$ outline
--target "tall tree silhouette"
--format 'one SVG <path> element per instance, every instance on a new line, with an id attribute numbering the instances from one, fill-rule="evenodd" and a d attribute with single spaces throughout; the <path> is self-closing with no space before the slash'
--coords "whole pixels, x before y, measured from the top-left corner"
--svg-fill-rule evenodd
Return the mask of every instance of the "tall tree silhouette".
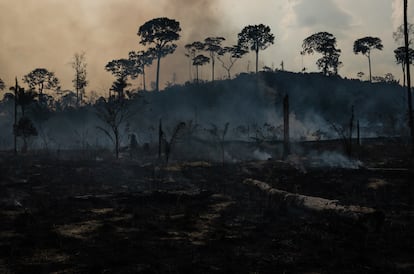
<path id="1" fill-rule="evenodd" d="M 196 68 L 196 81 L 198 84 L 199 80 L 199 66 L 202 66 L 210 61 L 210 58 L 201 54 L 199 54 L 193 58 L 193 64 Z"/>
<path id="2" fill-rule="evenodd" d="M 0 90 L 4 90 L 5 89 L 5 85 L 4 81 L 0 78 Z"/>
<path id="3" fill-rule="evenodd" d="M 190 64 L 194 66 L 194 60 L 197 55 L 204 49 L 204 45 L 202 42 L 198 41 L 194 41 L 194 42 L 185 45 L 186 52 L 184 55 L 190 59 Z M 197 82 L 198 80 L 198 70 L 197 72 Z M 191 70 L 190 72 L 190 81 L 191 79 Z M 198 69 L 198 67 L 195 68 Z"/>
<path id="4" fill-rule="evenodd" d="M 366 56 L 367 56 L 369 64 L 369 76 L 370 82 L 372 82 L 371 63 L 371 51 L 374 49 L 382 50 L 383 48 L 382 42 L 380 38 L 367 36 L 356 40 L 354 43 L 353 50 L 355 54 L 361 53 L 362 54 Z"/>
<path id="5" fill-rule="evenodd" d="M 410 71 L 410 63 L 409 48 L 410 40 L 409 33 L 408 14 L 407 16 L 408 10 L 408 0 L 404 0 L 404 11 L 403 9 L 404 17 L 404 40 L 405 50 L 406 62 L 405 60 L 406 65 L 407 87 L 408 110 L 409 120 L 408 119 L 411 137 L 411 160 L 413 160 L 414 158 L 414 122 L 412 102 L 411 80 Z"/>
<path id="6" fill-rule="evenodd" d="M 204 41 L 204 50 L 208 52 L 210 57 L 212 68 L 212 80 L 214 83 L 215 77 L 214 73 L 215 67 L 215 61 L 218 55 L 222 54 L 222 48 L 221 43 L 226 39 L 222 37 L 207 37 Z"/>
<path id="7" fill-rule="evenodd" d="M 111 90 L 117 93 L 119 98 L 124 98 L 124 89 L 128 86 L 127 79 L 128 77 L 135 78 L 138 76 L 139 70 L 135 65 L 134 61 L 127 59 L 116 59 L 118 60 L 113 60 L 108 63 L 105 67 L 106 70 L 110 72 L 114 75 L 116 79 L 112 85 Z"/>
<path id="8" fill-rule="evenodd" d="M 339 60 L 341 50 L 336 48 L 336 37 L 330 33 L 326 32 L 318 32 L 304 39 L 302 46 L 301 54 L 312 54 L 315 52 L 321 53 L 322 57 L 317 60 L 317 65 L 319 69 L 322 69 L 323 74 L 328 76 L 332 74 L 335 75 L 338 73 L 338 67 L 343 64 Z"/>
<path id="9" fill-rule="evenodd" d="M 406 60 L 405 47 L 403 46 L 401 47 L 399 47 L 396 49 L 394 51 L 396 62 L 397 64 L 401 64 L 402 68 L 403 76 L 403 85 L 405 88 L 406 82 L 406 72 L 405 74 Z M 414 50 L 410 48 L 409 49 L 409 63 L 410 65 L 413 63 L 414 57 Z"/>
<path id="10" fill-rule="evenodd" d="M 227 76 L 229 80 L 231 77 L 231 70 L 238 59 L 242 58 L 248 51 L 242 48 L 242 47 L 238 45 L 234 45 L 230 47 L 226 47 L 222 48 L 220 54 L 217 55 L 217 59 L 221 62 L 223 68 L 227 71 Z"/>
<path id="11" fill-rule="evenodd" d="M 144 45 L 154 45 L 148 49 L 152 50 L 155 54 L 157 58 L 156 91 L 159 91 L 160 58 L 161 58 L 173 53 L 178 46 L 172 42 L 179 40 L 179 32 L 181 31 L 180 24 L 178 21 L 164 17 L 156 18 L 148 21 L 139 27 L 137 35 L 141 37 L 140 43 Z"/>
<path id="12" fill-rule="evenodd" d="M 143 88 L 145 92 L 146 90 L 145 67 L 151 65 L 153 61 L 156 57 L 153 51 L 149 50 L 145 51 L 141 50 L 136 52 L 132 51 L 129 54 L 129 58 L 131 61 L 135 63 L 135 67 L 138 68 L 138 73 L 142 74 L 143 80 Z"/>
<path id="13" fill-rule="evenodd" d="M 88 84 L 88 82 L 86 78 L 87 76 L 87 69 L 86 71 L 87 65 L 84 51 L 83 53 L 75 53 L 72 60 L 71 64 L 73 69 L 75 73 L 74 78 L 72 81 L 74 87 L 76 92 L 76 106 L 79 106 L 79 104 L 82 100 L 83 96 L 85 92 L 85 88 Z"/>
<path id="14" fill-rule="evenodd" d="M 243 28 L 241 32 L 238 35 L 238 43 L 242 48 L 246 49 L 250 49 L 256 53 L 256 74 L 258 71 L 258 66 L 259 50 L 265 50 L 269 45 L 274 44 L 274 40 L 275 38 L 271 31 L 270 27 L 262 24 L 258 25 L 249 25 Z"/>
<path id="15" fill-rule="evenodd" d="M 23 77 L 23 81 L 29 85 L 29 88 L 38 92 L 39 101 L 42 106 L 48 105 L 50 98 L 49 96 L 43 94 L 44 89 L 55 89 L 56 91 L 60 90 L 59 81 L 57 77 L 55 76 L 54 72 L 51 72 L 44 68 L 36 68 L 28 74 Z"/>
<path id="16" fill-rule="evenodd" d="M 127 120 L 133 116 L 132 112 L 131 112 L 128 100 L 121 98 L 111 97 L 107 100 L 103 98 L 95 105 L 97 112 L 98 117 L 109 129 L 109 130 L 105 127 L 98 126 L 97 128 L 106 134 L 109 139 L 113 142 L 115 150 L 115 155 L 117 160 L 119 158 L 121 135 L 121 126 L 128 121 Z"/>

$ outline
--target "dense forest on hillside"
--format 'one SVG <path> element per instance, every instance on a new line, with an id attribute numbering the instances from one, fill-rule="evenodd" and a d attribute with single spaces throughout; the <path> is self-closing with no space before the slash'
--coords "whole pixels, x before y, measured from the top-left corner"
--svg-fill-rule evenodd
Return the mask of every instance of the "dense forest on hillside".
<path id="1" fill-rule="evenodd" d="M 133 134 L 139 145 L 156 145 L 160 119 L 167 139 L 171 137 L 178 123 L 185 123 L 185 129 L 180 132 L 178 139 L 191 132 L 191 137 L 207 140 L 214 139 L 214 130 L 223 131 L 228 122 L 226 140 L 253 141 L 261 140 L 272 141 L 282 140 L 283 134 L 283 122 L 282 97 L 288 94 L 290 99 L 291 138 L 297 141 L 341 138 L 341 132 L 345 132 L 353 108 L 355 117 L 361 125 L 361 137 L 394 136 L 406 136 L 408 132 L 406 125 L 405 96 L 404 89 L 395 82 L 371 83 L 353 79 L 346 79 L 314 73 L 297 73 L 282 71 L 241 74 L 234 79 L 199 83 L 187 83 L 183 85 L 172 85 L 161 92 L 128 91 L 129 96 L 122 107 L 122 112 L 126 118 L 120 125 L 120 139 L 121 147 L 128 147 Z M 102 96 L 97 101 L 78 108 L 68 105 L 40 106 L 39 102 L 34 102 L 26 107 L 26 112 L 33 120 L 39 135 L 30 138 L 30 149 L 70 149 L 103 148 L 112 149 L 111 140 L 101 129 L 110 130 L 110 125 L 102 121 L 100 106 L 105 105 L 105 100 Z M 13 139 L 13 102 L 5 96 L 1 103 L 0 127 L 2 132 L 0 143 L 2 149 L 12 148 Z"/>

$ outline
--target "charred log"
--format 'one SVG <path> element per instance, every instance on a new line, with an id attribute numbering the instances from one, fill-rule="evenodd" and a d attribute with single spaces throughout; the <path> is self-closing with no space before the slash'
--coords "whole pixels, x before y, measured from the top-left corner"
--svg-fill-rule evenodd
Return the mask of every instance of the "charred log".
<path id="1" fill-rule="evenodd" d="M 258 190 L 260 196 L 266 198 L 266 207 L 273 209 L 285 209 L 289 212 L 298 212 L 302 214 L 317 214 L 336 219 L 342 219 L 346 221 L 350 221 L 355 224 L 361 225 L 369 231 L 378 231 L 382 226 L 385 217 L 383 213 L 372 208 L 355 205 L 343 205 L 337 200 L 332 200 L 319 197 L 308 196 L 277 189 L 262 181 L 251 179 L 245 179 L 243 183 Z"/>

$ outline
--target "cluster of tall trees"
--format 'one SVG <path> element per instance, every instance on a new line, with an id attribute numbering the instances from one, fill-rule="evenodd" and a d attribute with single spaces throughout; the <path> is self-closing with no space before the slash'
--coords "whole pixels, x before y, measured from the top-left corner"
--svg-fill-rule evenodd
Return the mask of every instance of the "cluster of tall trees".
<path id="1" fill-rule="evenodd" d="M 161 16 L 148 21 L 139 27 L 137 32 L 139 43 L 147 48 L 142 50 L 129 52 L 128 57 L 111 61 L 106 64 L 105 69 L 116 78 L 109 90 L 115 93 L 118 100 L 124 98 L 129 79 L 134 79 L 142 75 L 144 91 L 146 90 L 145 75 L 146 68 L 156 62 L 156 72 L 155 91 L 159 91 L 161 59 L 175 52 L 177 48 L 176 42 L 180 39 L 181 28 L 179 21 Z M 201 41 L 194 41 L 185 45 L 185 56 L 189 58 L 190 74 L 191 78 L 191 65 L 196 68 L 196 81 L 199 81 L 199 67 L 211 63 L 211 81 L 215 80 L 216 62 L 220 63 L 227 73 L 227 77 L 231 79 L 231 71 L 237 61 L 250 51 L 255 52 L 255 72 L 259 71 L 259 53 L 274 44 L 275 38 L 269 26 L 260 24 L 245 26 L 237 35 L 237 43 L 230 45 L 224 45 L 226 38 L 218 36 L 210 36 Z M 21 119 L 15 121 L 15 129 L 16 135 L 25 133 L 19 133 L 18 126 L 21 120 L 23 127 L 31 128 L 25 113 L 25 108 L 35 101 L 39 106 L 50 107 L 54 97 L 46 94 L 44 90 L 52 90 L 62 93 L 59 80 L 54 73 L 44 68 L 36 68 L 23 77 L 22 81 L 28 85 L 30 90 L 26 91 L 16 83 L 15 87 L 11 88 L 14 92 L 8 95 L 14 98 L 17 106 L 21 107 Z M 343 64 L 340 60 L 341 49 L 337 48 L 337 40 L 333 34 L 326 32 L 319 32 L 309 36 L 303 40 L 301 55 L 318 53 L 322 55 L 315 63 L 325 76 L 337 75 L 339 69 Z M 404 77 L 403 85 L 411 86 L 409 69 L 414 59 L 414 50 L 409 47 L 413 44 L 414 26 L 406 21 L 400 26 L 394 34 L 394 40 L 399 41 L 404 40 L 404 45 L 394 50 L 396 63 L 401 65 Z M 76 53 L 71 63 L 74 72 L 73 85 L 75 93 L 66 94 L 61 98 L 74 98 L 74 106 L 79 106 L 84 99 L 85 89 L 88 85 L 87 74 L 87 65 L 84 53 Z M 365 55 L 368 59 L 369 81 L 373 80 L 371 65 L 372 51 L 384 49 L 381 39 L 377 37 L 366 36 L 356 40 L 353 45 L 353 53 Z M 0 90 L 5 89 L 5 84 L 0 78 Z M 410 121 L 414 141 L 414 127 L 411 116 Z M 412 117 L 412 107 L 409 106 L 409 112 Z M 404 0 L 406 10 L 408 0 Z M 408 91 L 409 99 L 412 93 Z"/>

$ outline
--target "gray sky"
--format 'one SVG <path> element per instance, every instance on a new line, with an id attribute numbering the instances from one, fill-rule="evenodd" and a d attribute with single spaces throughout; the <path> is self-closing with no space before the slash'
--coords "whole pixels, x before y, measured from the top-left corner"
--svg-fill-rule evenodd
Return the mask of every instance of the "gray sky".
<path id="1" fill-rule="evenodd" d="M 275 43 L 260 55 L 260 66 L 279 67 L 282 59 L 287 70 L 298 71 L 302 68 L 302 58 L 300 52 L 303 39 L 316 32 L 327 31 L 337 36 L 338 46 L 342 51 L 341 60 L 344 64 L 339 73 L 343 76 L 355 78 L 358 71 L 362 71 L 368 76 L 368 65 L 366 57 L 353 54 L 352 49 L 354 40 L 368 35 L 380 37 L 384 45 L 383 51 L 372 52 L 372 65 L 373 75 L 382 75 L 391 71 L 397 78 L 401 78 L 401 68 L 395 64 L 393 51 L 397 46 L 392 37 L 393 32 L 402 22 L 402 0 L 200 0 L 9 0 L 0 0 L 0 47 L 0 77 L 9 85 L 13 85 L 15 75 L 20 79 L 35 68 L 42 67 L 54 72 L 61 81 L 62 89 L 72 89 L 73 72 L 70 63 L 75 52 L 85 52 L 88 64 L 89 84 L 87 91 L 94 90 L 100 93 L 106 92 L 114 79 L 110 73 L 104 70 L 105 64 L 111 60 L 126 57 L 129 51 L 143 49 L 136 34 L 139 26 L 153 18 L 166 16 L 180 21 L 182 30 L 178 48 L 174 54 L 161 60 L 161 84 L 172 80 L 175 73 L 177 81 L 181 83 L 189 79 L 188 59 L 184 57 L 183 45 L 210 36 L 222 36 L 226 38 L 225 45 L 235 44 L 238 32 L 246 25 L 263 23 L 270 26 L 276 38 Z M 250 54 L 239 61 L 239 66 L 232 73 L 246 71 L 249 61 L 251 71 L 254 65 L 254 55 Z M 304 56 L 303 63 L 310 71 L 317 71 L 315 61 L 319 56 Z M 204 66 L 201 73 L 203 79 L 209 79 L 211 66 Z M 148 71 L 147 83 L 153 82 L 155 65 Z M 414 1 L 409 0 L 410 19 L 414 14 Z M 218 77 L 226 75 L 218 63 L 216 73 Z M 133 85 L 139 85 L 140 80 Z"/>

